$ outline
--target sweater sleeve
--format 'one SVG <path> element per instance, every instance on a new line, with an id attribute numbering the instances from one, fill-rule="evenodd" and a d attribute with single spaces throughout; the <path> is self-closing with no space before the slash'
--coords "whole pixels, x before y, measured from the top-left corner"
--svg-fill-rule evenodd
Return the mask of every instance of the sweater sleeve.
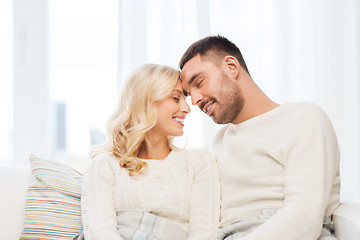
<path id="1" fill-rule="evenodd" d="M 114 174 L 110 166 L 108 161 L 111 161 L 108 156 L 100 155 L 93 159 L 86 171 L 83 177 L 82 194 L 81 202 L 82 220 L 84 227 L 84 231 L 85 239 L 90 240 L 100 240 L 105 239 L 122 240 L 117 230 L 117 226 L 116 215 L 113 201 L 114 187 Z"/>
<path id="2" fill-rule="evenodd" d="M 204 151 L 199 151 L 195 160 L 194 163 L 195 172 L 192 186 L 189 228 L 189 235 L 188 239 L 217 239 L 220 205 L 220 185 L 217 164 L 213 155 Z"/>
<path id="3" fill-rule="evenodd" d="M 338 170 L 340 157 L 338 145 L 335 133 L 330 121 L 322 110 L 317 109 L 313 109 L 301 117 L 294 128 L 295 135 L 288 133 L 286 152 L 284 152 L 285 166 L 285 174 L 284 191 L 285 199 L 282 206 L 272 217 L 250 234 L 240 239 L 245 240 L 259 240 L 266 239 L 289 240 L 318 239 L 321 233 L 322 225 L 325 212 L 332 186 Z"/>

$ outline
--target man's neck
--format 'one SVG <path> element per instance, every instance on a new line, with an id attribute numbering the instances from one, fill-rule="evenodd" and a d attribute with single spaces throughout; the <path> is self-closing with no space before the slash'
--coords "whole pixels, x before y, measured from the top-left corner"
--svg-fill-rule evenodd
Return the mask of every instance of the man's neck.
<path id="1" fill-rule="evenodd" d="M 272 110 L 278 107 L 280 105 L 274 102 L 268 97 L 263 92 L 251 79 L 245 87 L 245 90 L 243 85 L 242 87 L 243 91 L 242 91 L 244 99 L 244 104 L 243 108 L 237 117 L 232 123 L 234 124 L 238 124 L 243 122 L 254 117 L 255 117 Z"/>

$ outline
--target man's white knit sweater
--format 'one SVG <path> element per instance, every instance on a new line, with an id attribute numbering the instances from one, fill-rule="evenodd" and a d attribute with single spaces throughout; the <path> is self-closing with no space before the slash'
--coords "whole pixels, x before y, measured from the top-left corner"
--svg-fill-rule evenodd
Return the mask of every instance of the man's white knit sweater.
<path id="1" fill-rule="evenodd" d="M 221 129 L 215 139 L 214 150 L 219 166 L 222 199 L 221 204 L 221 226 L 227 226 L 236 221 L 244 221 L 261 217 L 257 215 L 266 213 L 267 209 L 277 209 L 275 213 L 254 231 L 241 239 L 246 240 L 261 240 L 265 239 L 288 240 L 315 240 L 320 236 L 324 216 L 330 216 L 339 203 L 339 190 L 340 184 L 338 168 L 340 155 L 337 140 L 332 126 L 326 115 L 318 106 L 308 103 L 288 103 L 280 106 L 270 111 L 239 124 L 230 124 Z"/>
<path id="2" fill-rule="evenodd" d="M 89 240 L 104 239 L 118 240 L 123 239 L 119 234 L 117 229 L 118 225 L 116 217 L 117 211 L 130 209 L 149 212 L 165 218 L 176 223 L 189 233 L 188 239 L 215 239 L 217 234 L 219 215 L 219 180 L 216 162 L 213 155 L 201 150 L 173 150 L 165 160 L 145 160 L 148 165 L 143 173 L 136 177 L 130 177 L 127 170 L 120 167 L 118 161 L 107 154 L 102 154 L 93 159 L 84 175 L 81 203 L 82 209 L 82 219 L 84 227 L 85 239 Z"/>

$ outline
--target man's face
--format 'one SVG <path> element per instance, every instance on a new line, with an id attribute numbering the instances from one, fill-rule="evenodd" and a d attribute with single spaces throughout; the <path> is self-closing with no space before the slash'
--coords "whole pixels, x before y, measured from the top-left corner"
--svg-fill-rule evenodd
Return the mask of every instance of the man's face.
<path id="1" fill-rule="evenodd" d="M 242 110 L 244 104 L 244 100 L 242 96 L 239 88 L 230 74 L 226 71 L 226 67 L 223 62 L 219 67 L 213 61 L 207 60 L 202 60 L 199 54 L 189 60 L 183 67 L 181 75 L 183 88 L 186 93 L 191 96 L 192 104 L 197 106 L 204 112 L 212 118 L 215 123 L 224 124 L 233 122 Z"/>

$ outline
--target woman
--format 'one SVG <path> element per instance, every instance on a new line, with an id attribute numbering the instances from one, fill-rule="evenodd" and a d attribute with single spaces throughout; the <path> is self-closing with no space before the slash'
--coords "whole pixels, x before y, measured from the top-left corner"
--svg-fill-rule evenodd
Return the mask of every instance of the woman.
<path id="1" fill-rule="evenodd" d="M 82 202 L 82 217 L 85 239 L 201 239 L 208 240 L 217 238 L 217 232 L 219 216 L 219 188 L 217 167 L 213 156 L 204 151 L 198 150 L 177 150 L 172 144 L 172 137 L 183 135 L 184 120 L 190 109 L 185 100 L 178 71 L 166 66 L 148 64 L 142 66 L 131 76 L 122 93 L 118 107 L 108 124 L 108 138 L 104 145 L 95 151 L 95 155 L 83 177 Z"/>

